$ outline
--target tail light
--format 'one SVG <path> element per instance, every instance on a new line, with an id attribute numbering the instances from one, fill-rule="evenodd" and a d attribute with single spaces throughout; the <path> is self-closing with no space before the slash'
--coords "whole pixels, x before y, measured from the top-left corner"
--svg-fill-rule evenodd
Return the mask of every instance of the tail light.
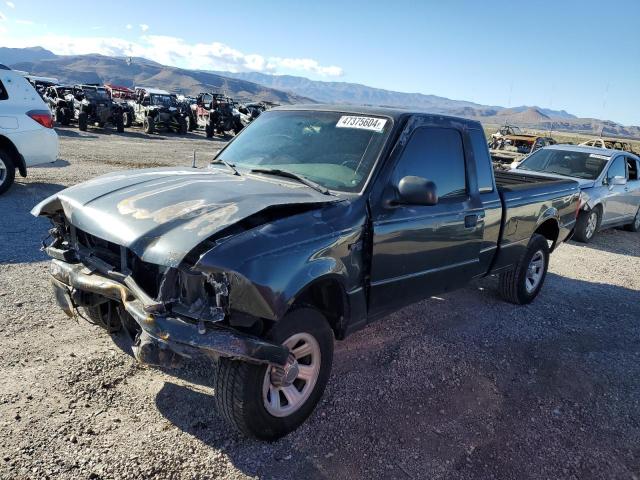
<path id="1" fill-rule="evenodd" d="M 31 110 L 25 114 L 41 125 L 46 128 L 53 128 L 53 119 L 52 115 L 49 111 L 45 110 Z"/>

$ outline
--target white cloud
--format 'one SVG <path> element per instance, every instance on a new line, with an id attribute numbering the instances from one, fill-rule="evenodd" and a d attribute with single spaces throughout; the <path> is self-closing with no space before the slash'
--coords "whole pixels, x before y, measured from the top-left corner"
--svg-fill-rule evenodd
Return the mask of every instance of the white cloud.
<path id="1" fill-rule="evenodd" d="M 15 4 L 11 1 L 7 1 L 5 2 L 7 6 L 13 9 L 15 8 Z"/>
<path id="2" fill-rule="evenodd" d="M 7 18 L 1 11 L 0 13 L 0 21 L 6 21 L 7 19 Z"/>
<path id="3" fill-rule="evenodd" d="M 130 30 L 134 27 L 130 24 L 127 24 L 126 27 L 127 30 Z"/>
<path id="4" fill-rule="evenodd" d="M 34 25 L 34 22 L 30 20 L 16 19 L 15 22 L 16 24 L 25 25 Z"/>
<path id="5" fill-rule="evenodd" d="M 304 58 L 269 57 L 258 54 L 247 54 L 219 42 L 191 44 L 180 38 L 170 36 L 152 35 L 144 35 L 136 41 L 130 41 L 114 37 L 75 37 L 60 35 L 48 35 L 43 37 L 9 41 L 9 46 L 22 47 L 39 45 L 61 55 L 97 53 L 112 56 L 143 57 L 164 64 L 184 68 L 207 70 L 225 70 L 234 72 L 249 71 L 257 71 L 267 73 L 296 72 L 305 72 L 327 77 L 334 77 L 343 75 L 342 67 L 334 66 L 324 66 L 314 59 Z"/>
<path id="6" fill-rule="evenodd" d="M 139 26 L 142 31 L 142 32 L 146 32 L 149 28 L 149 25 L 145 24 L 139 24 Z"/>

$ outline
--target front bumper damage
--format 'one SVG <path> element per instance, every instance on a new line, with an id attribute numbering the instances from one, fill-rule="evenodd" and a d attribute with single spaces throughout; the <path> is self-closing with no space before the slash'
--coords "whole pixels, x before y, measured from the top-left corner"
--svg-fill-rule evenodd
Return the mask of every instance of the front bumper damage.
<path id="1" fill-rule="evenodd" d="M 85 294 L 95 294 L 118 302 L 140 327 L 141 331 L 133 347 L 136 359 L 142 363 L 154 365 L 171 366 L 175 364 L 175 355 L 191 358 L 202 355 L 211 358 L 222 356 L 260 364 L 285 365 L 290 354 L 286 347 L 225 327 L 200 324 L 167 312 L 156 303 L 144 295 L 133 279 L 128 277 L 121 282 L 111 278 L 82 263 L 70 263 L 57 259 L 52 259 L 50 272 L 57 302 L 67 315 L 73 316 L 79 298 Z"/>

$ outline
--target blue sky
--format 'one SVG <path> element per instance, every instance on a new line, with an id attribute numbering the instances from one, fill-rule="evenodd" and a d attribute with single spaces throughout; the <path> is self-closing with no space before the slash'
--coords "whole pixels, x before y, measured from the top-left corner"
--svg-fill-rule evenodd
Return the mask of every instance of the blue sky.
<path id="1" fill-rule="evenodd" d="M 14 47 L 40 45 L 60 54 L 82 53 L 131 54 L 149 57 L 162 63 L 191 68 L 262 71 L 268 73 L 300 75 L 319 80 L 346 81 L 406 92 L 419 92 L 501 106 L 535 105 L 566 110 L 579 116 L 604 118 L 627 124 L 640 124 L 640 1 L 561 1 L 518 2 L 513 0 L 428 2 L 325 1 L 321 2 L 280 1 L 264 2 L 235 0 L 223 2 L 188 1 L 176 2 L 142 1 L 77 2 L 30 0 L 0 0 L 0 46 Z"/>

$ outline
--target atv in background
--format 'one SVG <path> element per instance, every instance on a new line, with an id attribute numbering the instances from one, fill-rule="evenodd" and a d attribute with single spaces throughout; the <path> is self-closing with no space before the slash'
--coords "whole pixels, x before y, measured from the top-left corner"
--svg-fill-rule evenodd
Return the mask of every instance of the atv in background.
<path id="1" fill-rule="evenodd" d="M 119 105 L 113 102 L 110 97 L 105 88 L 97 85 L 74 85 L 73 90 L 74 118 L 78 123 L 78 128 L 82 131 L 86 131 L 89 125 L 93 125 L 102 128 L 108 123 L 114 125 L 119 133 L 124 132 L 124 125 L 122 111 Z"/>
<path id="2" fill-rule="evenodd" d="M 184 118 L 187 124 L 187 130 L 192 131 L 197 128 L 197 120 L 195 108 L 196 102 L 196 98 L 194 97 L 182 95 L 177 95 L 176 99 L 178 104 L 178 109 Z"/>
<path id="3" fill-rule="evenodd" d="M 73 87 L 57 85 L 55 86 L 50 86 L 44 91 L 43 98 L 49 107 L 54 116 L 56 122 L 61 125 L 68 126 L 74 116 Z"/>
<path id="4" fill-rule="evenodd" d="M 180 112 L 178 106 L 178 102 L 175 96 L 164 90 L 136 87 L 135 92 L 135 99 L 133 106 L 135 115 L 134 119 L 134 123 L 142 125 L 146 133 L 152 133 L 157 130 L 164 129 L 172 130 L 180 134 L 187 134 L 187 123 L 184 117 Z"/>
<path id="5" fill-rule="evenodd" d="M 110 84 L 105 84 L 104 86 L 106 90 L 113 102 L 119 105 L 122 110 L 123 122 L 125 127 L 128 128 L 132 125 L 135 115 L 134 107 L 131 102 L 135 101 L 135 91 L 127 87 Z"/>
<path id="6" fill-rule="evenodd" d="M 58 78 L 48 77 L 44 77 L 32 75 L 25 72 L 23 72 L 24 77 L 29 81 L 40 96 L 44 101 L 44 95 L 48 87 L 53 86 L 59 84 Z"/>
<path id="7" fill-rule="evenodd" d="M 206 137 L 211 138 L 216 133 L 224 135 L 228 132 L 232 131 L 236 134 L 242 130 L 243 126 L 241 121 L 239 112 L 234 112 L 233 100 L 223 94 L 213 93 L 200 93 L 196 99 L 196 105 L 192 106 L 197 120 L 197 125 L 205 128 Z"/>

